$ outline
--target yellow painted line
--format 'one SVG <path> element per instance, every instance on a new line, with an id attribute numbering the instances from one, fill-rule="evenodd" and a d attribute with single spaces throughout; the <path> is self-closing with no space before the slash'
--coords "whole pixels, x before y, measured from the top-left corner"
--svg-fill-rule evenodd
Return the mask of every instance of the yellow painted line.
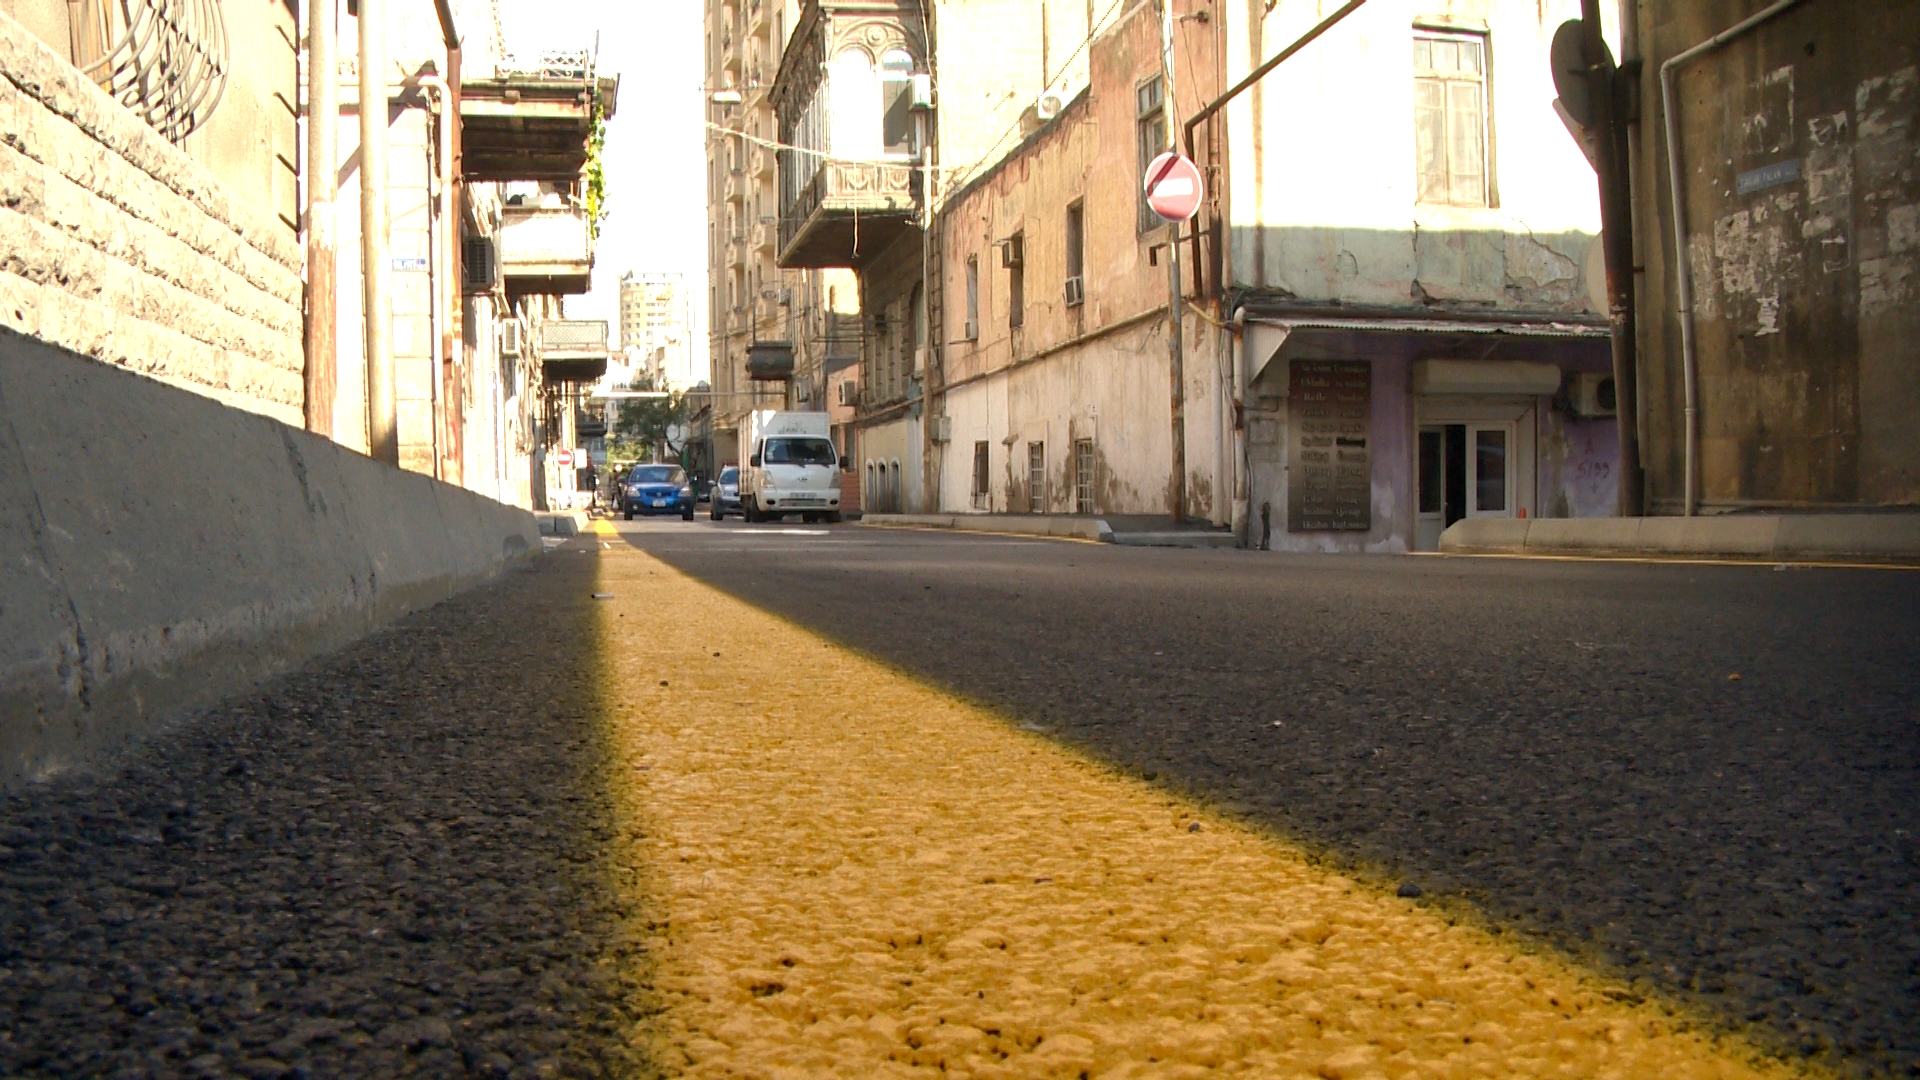
<path id="1" fill-rule="evenodd" d="M 608 536 L 618 535 L 618 531 L 611 521 L 604 519 L 594 519 L 589 524 L 589 532 L 597 535 Z"/>
<path id="2" fill-rule="evenodd" d="M 647 920 L 633 929 L 652 965 L 643 1010 L 653 1017 L 633 1038 L 670 1075 L 693 1077 L 1061 1077 L 1460 1078 L 1487 1076 L 1734 1078 L 1806 1075 L 1652 1004 L 1623 1002 L 1627 988 L 1324 869 L 1300 851 L 1016 729 L 998 717 L 677 573 L 641 551 L 624 547 L 597 561 L 598 590 L 617 594 L 596 609 L 608 663 L 612 788 L 631 877 Z"/>
<path id="3" fill-rule="evenodd" d="M 1408 553 L 1422 557 L 1613 563 L 1766 568 L 1783 566 L 1798 569 L 1842 569 L 1911 571 L 1920 570 L 1920 564 L 1839 562 L 1792 560 L 1768 560 L 1666 556 L 1609 555 L 1603 554 L 1582 555 L 1533 553 L 1467 552 L 1421 551 Z"/>

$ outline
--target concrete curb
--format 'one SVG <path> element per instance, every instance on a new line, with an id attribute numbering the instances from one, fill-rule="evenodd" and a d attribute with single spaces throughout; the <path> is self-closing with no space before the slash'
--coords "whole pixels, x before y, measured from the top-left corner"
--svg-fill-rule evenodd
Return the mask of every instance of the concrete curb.
<path id="1" fill-rule="evenodd" d="M 564 537 L 579 535 L 587 531 L 587 515 L 577 512 L 539 512 L 534 515 L 540 535 Z"/>
<path id="2" fill-rule="evenodd" d="M 0 781 L 2 787 L 79 765 L 184 713 L 203 708 L 345 644 L 406 613 L 453 596 L 542 550 L 533 515 L 421 475 L 395 470 L 309 433 L 0 328 L 0 504 L 12 510 L 0 519 Z"/>
<path id="3" fill-rule="evenodd" d="M 1675 557 L 1791 561 L 1865 561 L 1920 564 L 1920 513 L 1882 514 L 1746 514 L 1687 518 L 1595 519 L 1471 519 L 1458 522 L 1444 531 L 1439 545 L 1442 553 L 1563 555 L 1609 557 Z"/>
<path id="4" fill-rule="evenodd" d="M 1115 542 L 1113 532 L 1104 520 L 1093 518 L 1073 518 L 1044 515 L 923 514 L 876 514 L 868 513 L 858 523 L 867 527 L 926 528 L 1077 539 L 1108 543 Z"/>

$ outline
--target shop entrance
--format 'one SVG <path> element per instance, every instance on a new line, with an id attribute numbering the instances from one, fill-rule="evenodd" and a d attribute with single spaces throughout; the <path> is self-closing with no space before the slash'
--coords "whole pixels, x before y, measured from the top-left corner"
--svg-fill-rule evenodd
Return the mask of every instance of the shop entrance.
<path id="1" fill-rule="evenodd" d="M 1417 438 L 1417 550 L 1437 550 L 1443 529 L 1467 517 L 1529 517 L 1533 460 L 1531 407 L 1470 409 L 1455 405 L 1447 409 L 1423 408 Z"/>

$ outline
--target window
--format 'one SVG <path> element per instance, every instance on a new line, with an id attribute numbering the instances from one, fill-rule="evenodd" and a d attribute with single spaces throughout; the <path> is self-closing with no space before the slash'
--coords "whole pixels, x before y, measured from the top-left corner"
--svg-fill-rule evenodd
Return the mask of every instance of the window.
<path id="1" fill-rule="evenodd" d="M 1075 202 L 1066 209 L 1066 304 L 1071 307 L 1080 305 L 1084 299 L 1084 208 L 1082 202 Z"/>
<path id="2" fill-rule="evenodd" d="M 913 58 L 904 51 L 894 50 L 886 53 L 881 60 L 881 98 L 883 111 L 882 149 L 884 154 L 891 156 L 911 156 L 915 151 L 915 121 L 911 110 L 914 67 Z"/>
<path id="3" fill-rule="evenodd" d="M 1079 439 L 1074 442 L 1075 460 L 1075 512 L 1084 515 L 1094 513 L 1095 463 L 1092 439 Z"/>
<path id="4" fill-rule="evenodd" d="M 1015 233 L 1003 246 L 1003 259 L 1009 271 L 1009 298 L 1008 323 L 1010 328 L 1020 328 L 1024 323 L 1024 233 Z"/>
<path id="5" fill-rule="evenodd" d="M 780 437 L 766 440 L 763 461 L 767 464 L 814 465 L 833 466 L 838 463 L 830 440 L 817 437 Z"/>
<path id="6" fill-rule="evenodd" d="M 1028 463 L 1028 512 L 1036 514 L 1045 513 L 1047 508 L 1045 467 L 1046 463 L 1045 443 L 1040 440 L 1027 443 Z"/>
<path id="7" fill-rule="evenodd" d="M 1149 162 L 1168 149 L 1162 79 L 1156 75 L 1136 89 L 1139 179 L 1135 186 L 1138 194 L 1138 232 L 1145 232 L 1165 224 L 1147 203 L 1144 189 Z"/>
<path id="8" fill-rule="evenodd" d="M 1464 206 L 1490 206 L 1488 178 L 1485 40 L 1474 36 L 1416 34 L 1414 44 L 1416 162 L 1419 202 Z"/>
<path id="9" fill-rule="evenodd" d="M 976 509 L 986 509 L 988 505 L 989 477 L 989 444 L 985 441 L 974 442 L 971 494 L 972 506 Z"/>
<path id="10" fill-rule="evenodd" d="M 970 340 L 977 340 L 979 333 L 979 261 L 977 255 L 967 258 L 965 277 L 965 339 Z"/>

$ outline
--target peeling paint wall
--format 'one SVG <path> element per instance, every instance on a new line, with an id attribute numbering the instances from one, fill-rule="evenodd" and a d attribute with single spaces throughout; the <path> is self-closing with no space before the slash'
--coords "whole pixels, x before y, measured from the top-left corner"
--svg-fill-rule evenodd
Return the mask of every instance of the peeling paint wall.
<path id="1" fill-rule="evenodd" d="M 1599 226 L 1596 176 L 1555 113 L 1547 47 L 1558 24 L 1579 14 L 1578 0 L 1395 0 L 1368 4 L 1252 87 L 1227 109 L 1230 269 L 1232 283 L 1310 302 L 1575 314 L 1604 314 L 1604 283 L 1595 241 Z M 1453 205 L 1423 199 L 1417 174 L 1414 42 L 1416 34 L 1435 34 L 1484 45 L 1486 111 L 1485 206 Z M 1236 80 L 1323 17 L 1322 5 L 1252 3 L 1226 6 L 1228 79 Z"/>
<path id="2" fill-rule="evenodd" d="M 1920 505 L 1920 323 L 1920 6 L 1903 0 L 1805 3 L 1679 71 L 1676 90 L 1685 200 L 1685 257 L 1693 280 L 1700 411 L 1700 496 L 1703 509 Z M 1649 495 L 1656 510 L 1672 513 L 1684 502 L 1684 386 L 1674 262 L 1673 218 L 1657 72 L 1662 61 L 1750 15 L 1752 5 L 1736 0 L 1665 0 L 1643 5 L 1641 39 L 1644 51 L 1642 152 L 1635 164 L 1635 204 L 1643 277 L 1639 305 Z"/>
<path id="3" fill-rule="evenodd" d="M 951 442 L 931 448 L 939 457 L 938 510 L 1029 513 L 1028 443 L 1045 444 L 1045 512 L 1075 512 L 1074 442 L 1090 438 L 1096 460 L 1094 510 L 1103 514 L 1165 514 L 1171 511 L 1171 436 L 1166 267 L 1164 261 L 1165 226 L 1139 229 L 1135 89 L 1161 71 L 1159 16 L 1141 3 L 1104 28 L 1087 52 L 1088 89 L 1051 122 L 1033 131 L 1007 159 L 955 192 L 942 217 L 945 389 L 934 406 L 951 419 Z M 1196 517 L 1218 516 L 1216 473 L 1224 461 L 1223 381 L 1218 338 L 1196 315 L 1186 321 L 1187 510 Z M 1175 84 L 1180 111 L 1190 112 L 1216 92 L 1210 24 L 1179 20 L 1177 53 L 1189 67 Z M 1082 296 L 1069 303 L 1068 208 L 1083 213 Z M 990 498 L 981 506 L 972 495 L 975 443 L 989 444 Z M 1004 263 L 1002 245 L 1016 235 L 1022 238 L 1020 314 L 1012 318 L 1014 273 Z M 976 334 L 967 337 L 969 260 L 977 266 Z M 1206 8 L 1202 0 L 1174 0 L 1175 16 Z"/>

